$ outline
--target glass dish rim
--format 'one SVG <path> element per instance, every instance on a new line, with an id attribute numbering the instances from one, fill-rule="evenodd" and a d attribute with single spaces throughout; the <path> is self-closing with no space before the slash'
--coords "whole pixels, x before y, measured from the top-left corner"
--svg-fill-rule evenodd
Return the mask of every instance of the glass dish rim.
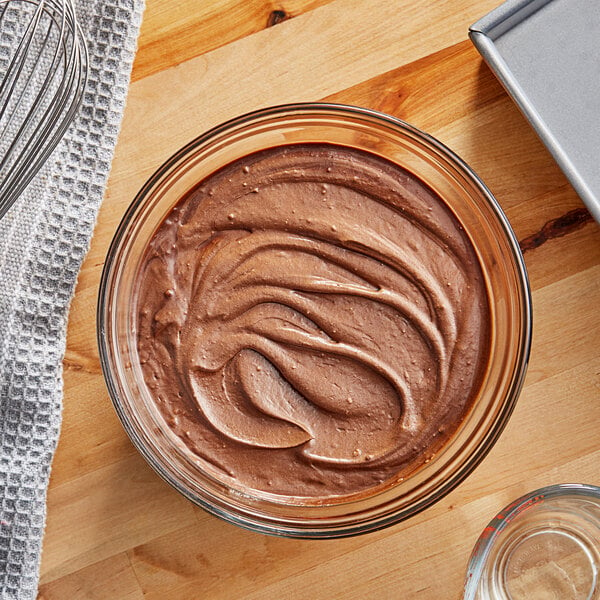
<path id="1" fill-rule="evenodd" d="M 569 496 L 600 499 L 600 486 L 581 483 L 562 483 L 548 485 L 528 492 L 507 504 L 492 518 L 481 532 L 469 557 L 464 587 L 464 600 L 476 600 L 479 582 L 488 558 L 497 539 L 508 526 L 525 511 L 533 507 L 538 506 L 544 501 Z"/>
<path id="2" fill-rule="evenodd" d="M 272 106 L 246 113 L 228 120 L 204 132 L 183 146 L 162 163 L 145 182 L 127 208 L 115 232 L 106 256 L 99 287 L 97 310 L 97 338 L 102 372 L 113 405 L 128 436 L 142 456 L 161 477 L 191 501 L 225 520 L 251 530 L 301 538 L 325 538 L 344 537 L 381 529 L 415 515 L 435 503 L 464 481 L 487 455 L 504 429 L 511 415 L 522 388 L 529 360 L 532 334 L 532 306 L 530 285 L 523 257 L 518 242 L 507 218 L 495 197 L 469 165 L 448 147 L 433 136 L 398 118 L 372 109 L 344 104 L 324 102 L 303 102 Z M 374 120 L 388 127 L 402 130 L 429 145 L 462 173 L 475 186 L 497 220 L 512 254 L 512 262 L 518 281 L 518 294 L 522 305 L 521 350 L 502 408 L 486 436 L 453 475 L 432 493 L 397 513 L 387 514 L 365 524 L 340 527 L 336 523 L 329 528 L 290 529 L 287 524 L 282 530 L 270 522 L 255 522 L 245 514 L 241 517 L 223 510 L 196 496 L 163 468 L 161 462 L 146 445 L 132 426 L 122 404 L 112 368 L 106 334 L 108 328 L 106 320 L 110 276 L 116 257 L 133 219 L 151 190 L 184 159 L 200 147 L 221 135 L 247 124 L 271 117 L 296 114 L 328 117 L 350 115 Z"/>

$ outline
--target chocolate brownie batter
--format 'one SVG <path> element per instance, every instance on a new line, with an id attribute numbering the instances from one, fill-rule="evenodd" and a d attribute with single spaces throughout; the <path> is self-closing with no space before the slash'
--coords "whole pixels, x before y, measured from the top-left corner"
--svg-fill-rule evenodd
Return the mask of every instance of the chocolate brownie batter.
<path id="1" fill-rule="evenodd" d="M 430 460 L 453 434 L 471 407 L 488 362 L 490 329 L 488 298 L 477 256 L 461 225 L 440 197 L 409 172 L 374 154 L 334 144 L 296 144 L 269 149 L 238 160 L 209 176 L 175 206 L 152 237 L 138 272 L 136 311 L 138 354 L 147 387 L 166 423 L 207 473 L 239 491 L 324 502 L 394 484 Z"/>

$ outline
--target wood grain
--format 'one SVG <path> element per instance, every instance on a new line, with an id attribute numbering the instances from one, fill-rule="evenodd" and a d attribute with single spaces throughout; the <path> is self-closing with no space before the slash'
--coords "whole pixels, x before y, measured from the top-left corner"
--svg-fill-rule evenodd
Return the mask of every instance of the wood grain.
<path id="1" fill-rule="evenodd" d="M 497 4 L 500 0 L 471 0 L 398 2 L 390 0 L 294 0 L 278 2 L 255 0 L 148 0 L 126 111 L 107 190 L 88 257 L 83 266 L 71 310 L 64 368 L 65 393 L 63 426 L 50 484 L 40 588 L 40 599 L 198 599 L 459 598 L 468 557 L 479 534 L 491 517 L 509 501 L 539 486 L 566 481 L 600 482 L 600 440 L 596 432 L 600 416 L 600 230 L 534 133 L 467 39 L 468 25 Z M 305 541 L 260 536 L 224 523 L 190 504 L 159 479 L 132 447 L 114 413 L 100 371 L 94 329 L 98 283 L 107 248 L 123 212 L 146 178 L 176 149 L 210 127 L 249 110 L 284 102 L 322 99 L 350 103 L 385 111 L 430 132 L 463 157 L 478 173 L 498 199 L 523 246 L 533 292 L 534 336 L 527 382 L 507 428 L 486 459 L 464 483 L 430 509 L 393 528 L 356 538 L 332 541 Z"/>
<path id="2" fill-rule="evenodd" d="M 196 57 L 241 38 L 327 4 L 333 0 L 285 0 L 281 2 L 258 0 L 214 0 L 210 2 L 182 2 L 178 0 L 147 1 L 147 8 L 138 42 L 138 49 L 132 74 L 134 81 Z"/>

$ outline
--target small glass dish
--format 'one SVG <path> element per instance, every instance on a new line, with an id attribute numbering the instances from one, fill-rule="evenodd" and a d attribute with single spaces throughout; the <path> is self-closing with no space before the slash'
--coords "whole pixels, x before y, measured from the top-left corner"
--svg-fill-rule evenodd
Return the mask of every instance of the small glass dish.
<path id="1" fill-rule="evenodd" d="M 273 107 L 236 118 L 198 137 L 168 160 L 145 184 L 123 217 L 108 253 L 100 285 L 98 309 L 98 338 L 102 368 L 113 403 L 129 437 L 153 468 L 170 484 L 195 503 L 226 520 L 252 530 L 293 537 L 332 538 L 374 531 L 412 516 L 442 498 L 476 467 L 500 435 L 515 405 L 525 374 L 531 338 L 531 301 L 526 271 L 519 245 L 501 208 L 486 187 L 464 162 L 438 141 L 398 119 L 365 108 L 319 103 Z M 297 143 L 331 143 L 374 153 L 412 172 L 439 195 L 454 214 L 472 242 L 480 262 L 488 294 L 491 326 L 489 360 L 482 382 L 462 423 L 442 449 L 402 481 L 369 493 L 312 503 L 240 492 L 205 472 L 194 455 L 175 439 L 160 414 L 142 376 L 136 342 L 136 323 L 132 313 L 137 273 L 148 242 L 173 206 L 188 192 L 216 170 L 256 151 Z"/>
<path id="2" fill-rule="evenodd" d="M 592 600 L 600 598 L 600 487 L 581 484 L 559 484 L 538 489 L 516 500 L 501 511 L 484 530 L 471 554 L 465 585 L 464 600 Z"/>

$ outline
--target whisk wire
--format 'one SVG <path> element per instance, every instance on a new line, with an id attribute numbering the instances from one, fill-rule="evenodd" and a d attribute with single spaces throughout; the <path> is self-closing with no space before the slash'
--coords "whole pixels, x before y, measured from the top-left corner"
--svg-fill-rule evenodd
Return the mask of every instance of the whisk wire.
<path id="1" fill-rule="evenodd" d="M 3 98 L 6 87 L 11 86 L 6 95 L 7 99 L 14 93 L 19 77 L 25 66 L 26 62 L 23 58 L 32 41 L 33 36 L 42 14 L 43 6 L 43 1 L 37 8 L 33 16 L 28 25 L 16 51 L 13 59 L 10 63 L 9 67 L 0 87 L 0 98 Z M 8 102 L 3 102 L 0 109 L 0 118 L 3 116 L 8 106 Z"/>
<path id="2" fill-rule="evenodd" d="M 0 84 L 0 123 L 4 122 L 0 136 L 0 219 L 23 192 L 57 145 L 74 117 L 82 100 L 87 80 L 88 59 L 82 33 L 77 22 L 72 0 L 0 0 L 0 28 L 13 7 L 18 12 L 17 22 L 21 24 L 21 36 L 15 51 L 9 60 Z M 31 15 L 26 26 L 23 16 Z"/>
<path id="3" fill-rule="evenodd" d="M 46 77 L 38 92 L 26 117 L 23 121 L 11 145 L 0 163 L 0 173 L 5 166 L 18 146 L 16 142 L 20 139 L 36 115 L 36 111 L 44 98 L 47 88 L 50 84 L 52 76 L 56 74 L 54 60 L 52 66 L 47 70 Z M 29 25 L 25 35 L 15 55 L 15 60 L 11 61 L 11 65 L 18 64 L 18 72 L 12 79 L 11 88 L 7 95 L 8 99 L 16 92 L 15 88 L 26 65 L 26 61 L 20 59 L 30 46 L 35 29 L 38 25 L 44 3 L 40 3 Z M 39 63 L 36 63 L 30 71 L 24 84 L 20 86 L 18 97 L 14 103 L 15 106 L 20 106 L 24 100 L 25 95 L 33 89 L 32 85 Z M 19 113 L 15 110 L 11 114 L 2 131 L 3 137 Z M 50 26 L 42 43 L 42 52 L 46 47 L 52 31 Z M 0 120 L 9 105 L 8 101 L 3 103 L 0 115 Z M 30 144 L 24 144 L 23 152 L 27 151 Z M 26 41 L 25 49 L 21 48 Z"/>
<path id="4" fill-rule="evenodd" d="M 15 137 L 15 140 L 21 139 L 27 129 L 33 122 L 50 86 L 58 71 L 59 50 L 60 46 L 57 45 L 50 66 L 46 71 L 45 78 L 41 85 L 28 113 Z M 42 117 L 38 121 L 28 141 L 23 145 L 22 150 L 25 157 L 31 152 L 33 146 L 45 135 L 53 122 L 48 117 L 56 117 L 56 114 L 50 116 L 49 111 L 52 105 L 45 111 Z M 32 89 L 32 82 L 39 66 L 39 63 L 35 63 L 28 76 L 26 84 L 23 87 L 17 105 L 23 100 L 23 96 L 28 90 Z M 45 50 L 49 41 L 52 31 L 52 24 L 49 24 L 47 31 L 41 46 L 41 53 Z M 10 152 L 16 148 L 16 143 L 13 143 L 9 151 L 0 164 L 0 172 L 6 161 L 10 156 Z M 22 160 L 21 169 L 16 169 L 14 175 L 16 176 L 28 167 L 27 162 Z M 58 104 L 56 113 L 60 112 Z"/>

